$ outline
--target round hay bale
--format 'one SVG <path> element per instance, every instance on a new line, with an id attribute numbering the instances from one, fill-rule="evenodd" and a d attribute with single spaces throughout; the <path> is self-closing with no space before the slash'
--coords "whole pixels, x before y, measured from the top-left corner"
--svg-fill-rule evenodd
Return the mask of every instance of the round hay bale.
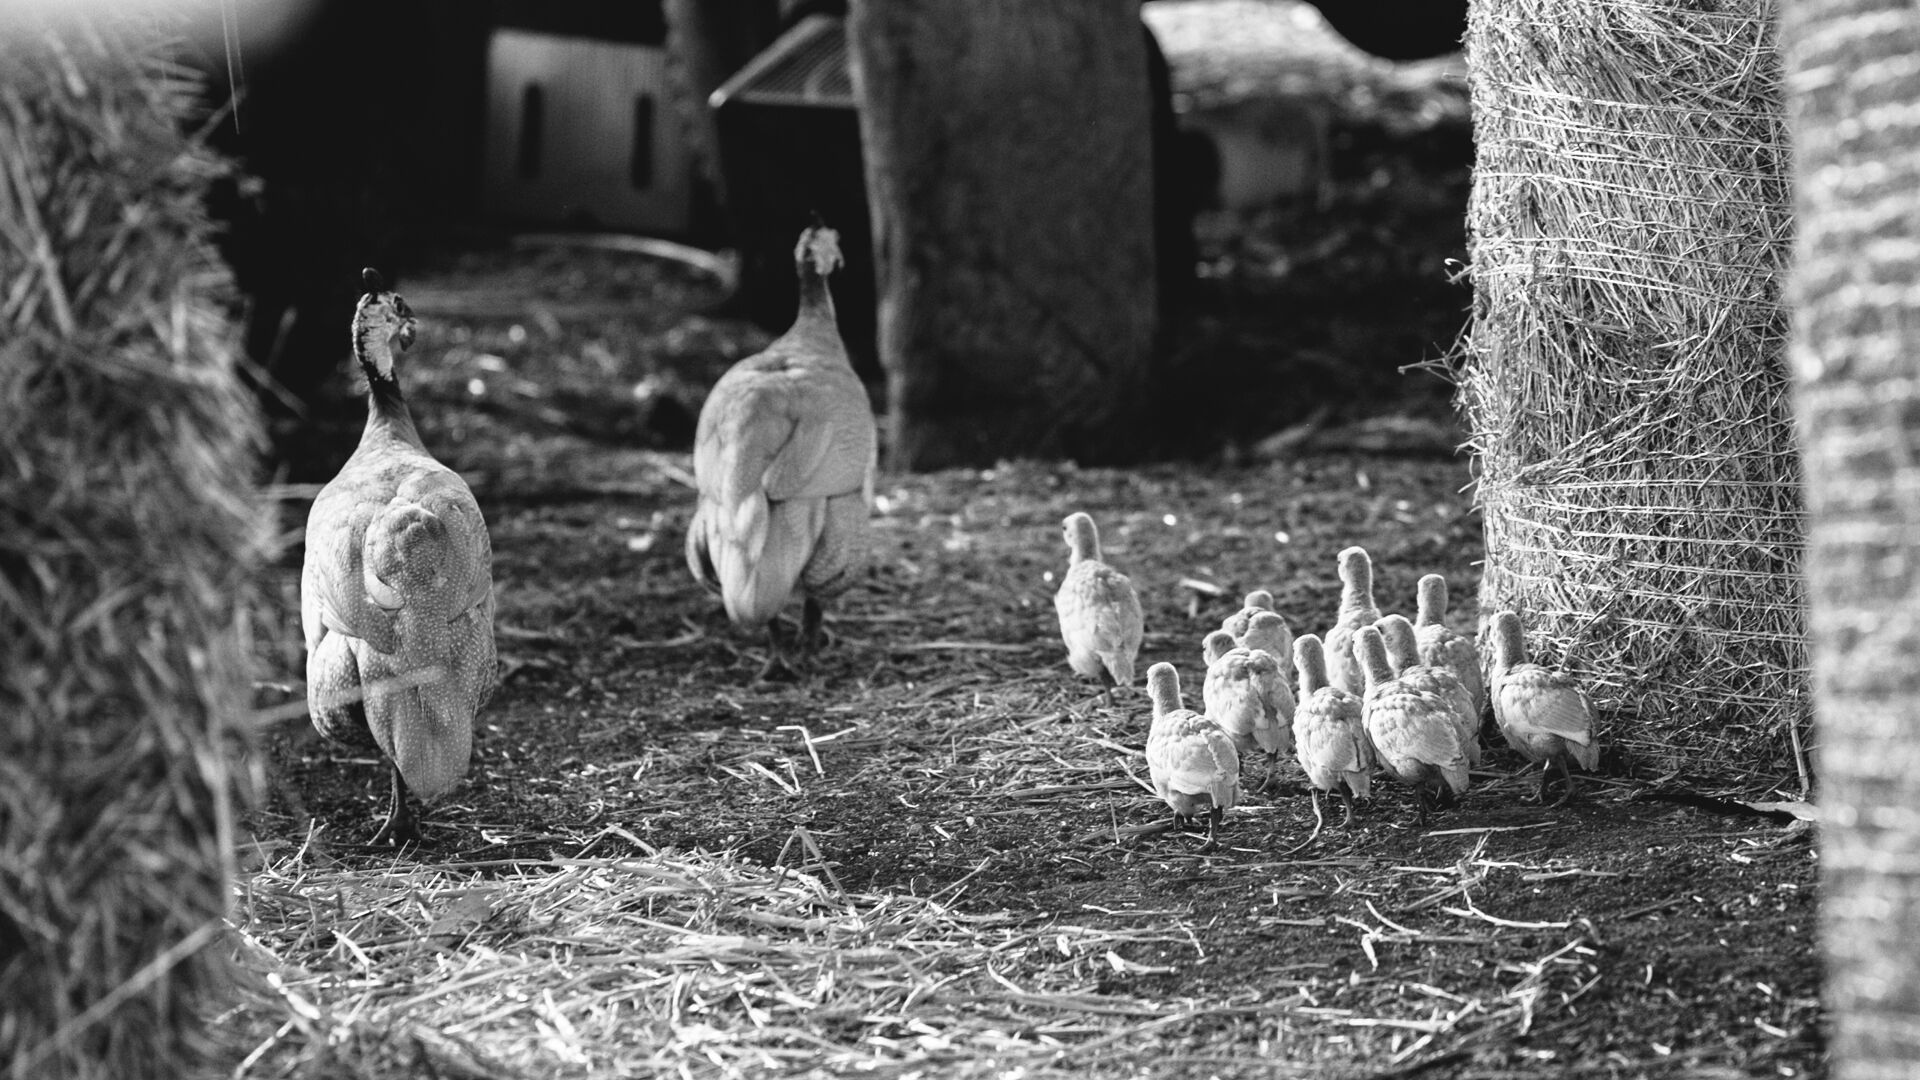
<path id="1" fill-rule="evenodd" d="M 248 714 L 252 575 L 269 550 L 269 516 L 253 492 L 260 431 L 251 402 L 236 379 L 236 338 L 221 306 L 230 284 L 209 243 L 201 196 L 223 167 L 188 135 L 197 87 L 171 65 L 152 10 L 109 16 L 90 4 L 91 18 L 0 28 L 0 1003 L 0 1057 L 11 1077 L 173 1077 L 191 1074 L 210 1038 L 203 1010 L 225 979 L 214 949 L 228 906 L 233 834 L 227 742 Z"/>
<path id="2" fill-rule="evenodd" d="M 1477 464 L 1488 547 L 1481 608 L 1521 611 L 1534 656 L 1575 672 L 1609 719 L 1602 736 L 1646 759 L 1724 771 L 1784 764 L 1809 711 L 1800 561 L 1805 527 L 1784 352 L 1786 322 L 1779 292 L 1792 226 L 1780 70 L 1767 0 L 1701 5 L 1681 0 L 1476 0 L 1467 39 L 1478 156 L 1469 213 L 1474 315 L 1455 370 Z"/>

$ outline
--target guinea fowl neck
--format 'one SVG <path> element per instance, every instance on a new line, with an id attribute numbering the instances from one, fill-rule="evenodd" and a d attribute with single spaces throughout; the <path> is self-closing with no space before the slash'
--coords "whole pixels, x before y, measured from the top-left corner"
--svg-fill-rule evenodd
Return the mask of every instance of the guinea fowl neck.
<path id="1" fill-rule="evenodd" d="M 798 269 L 798 304 L 794 330 L 839 343 L 836 313 L 826 275 L 821 274 L 808 259 L 801 259 Z"/>
<path id="2" fill-rule="evenodd" d="M 422 443 L 393 367 L 389 343 L 384 340 L 372 340 L 356 334 L 354 345 L 356 356 L 368 381 L 368 417 L 366 431 L 386 430 L 399 439 L 417 445 Z M 376 350 L 386 351 L 386 365 L 380 364 L 375 357 Z"/>

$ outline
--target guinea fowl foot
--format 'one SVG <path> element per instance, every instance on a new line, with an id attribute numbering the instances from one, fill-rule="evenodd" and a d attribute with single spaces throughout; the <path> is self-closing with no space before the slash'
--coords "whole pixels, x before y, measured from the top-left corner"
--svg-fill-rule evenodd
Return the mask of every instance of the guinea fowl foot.
<path id="1" fill-rule="evenodd" d="M 1343 829 L 1350 827 L 1353 819 L 1354 803 L 1351 792 L 1342 787 L 1340 794 L 1343 805 L 1343 819 L 1341 825 Z"/>
<path id="2" fill-rule="evenodd" d="M 767 629 L 768 659 L 756 676 L 756 681 L 775 681 L 790 682 L 799 680 L 800 674 L 796 667 L 790 662 L 780 643 L 775 622 L 768 622 Z"/>
<path id="3" fill-rule="evenodd" d="M 810 596 L 803 601 L 802 624 L 799 641 L 803 655 L 810 657 L 830 643 L 831 636 L 824 626 L 824 611 L 820 604 Z"/>
<path id="4" fill-rule="evenodd" d="M 1565 787 L 1559 798 L 1550 804 L 1546 803 L 1545 797 L 1552 768 L 1551 762 L 1543 771 L 1543 777 L 1540 792 L 1540 800 L 1543 806 L 1559 807 L 1566 804 L 1574 793 L 1575 781 L 1568 766 L 1564 762 L 1560 764 L 1561 774 L 1565 780 Z"/>
<path id="5" fill-rule="evenodd" d="M 388 816 L 381 827 L 368 842 L 369 846 L 376 847 L 389 846 L 397 848 L 421 843 L 422 839 L 416 818 L 407 801 L 407 789 L 397 766 L 391 766 L 391 794 Z"/>

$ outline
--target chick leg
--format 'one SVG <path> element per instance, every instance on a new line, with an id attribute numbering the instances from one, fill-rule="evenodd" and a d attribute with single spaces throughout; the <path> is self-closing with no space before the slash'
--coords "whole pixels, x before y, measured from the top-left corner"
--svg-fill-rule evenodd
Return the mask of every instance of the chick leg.
<path id="1" fill-rule="evenodd" d="M 1261 786 L 1257 789 L 1259 793 L 1264 794 L 1271 788 L 1277 776 L 1279 765 L 1279 754 L 1277 752 L 1268 754 L 1266 774 Z M 1316 810 L 1318 796 L 1316 791 L 1315 796 L 1316 801 Z"/>
<path id="2" fill-rule="evenodd" d="M 370 846 L 390 845 L 396 847 L 421 843 L 421 838 L 416 819 L 407 801 L 407 789 L 398 766 L 390 764 L 391 774 L 391 792 L 389 812 L 386 821 L 368 842 Z"/>
<path id="3" fill-rule="evenodd" d="M 1570 766 L 1564 760 L 1560 760 L 1558 764 L 1566 786 L 1561 796 L 1552 805 L 1556 807 L 1566 804 L 1573 794 L 1575 782 L 1570 770 Z M 1544 777 L 1550 774 L 1553 762 L 1549 762 L 1547 768 L 1543 773 L 1543 785 L 1541 795 L 1543 805 L 1545 792 Z"/>
<path id="4" fill-rule="evenodd" d="M 1217 838 L 1217 827 L 1223 813 L 1221 807 L 1215 806 L 1208 811 L 1207 818 L 1207 841 L 1198 849 L 1198 854 L 1207 854 L 1217 850 L 1219 846 Z"/>
<path id="5" fill-rule="evenodd" d="M 1343 818 L 1342 825 L 1343 829 L 1350 827 L 1352 821 L 1354 804 L 1352 794 L 1349 788 L 1343 783 L 1338 790 L 1343 804 Z"/>

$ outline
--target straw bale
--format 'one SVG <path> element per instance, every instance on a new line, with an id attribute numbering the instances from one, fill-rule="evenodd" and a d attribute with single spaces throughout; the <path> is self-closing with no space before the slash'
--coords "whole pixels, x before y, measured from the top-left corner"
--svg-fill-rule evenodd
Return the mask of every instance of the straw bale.
<path id="1" fill-rule="evenodd" d="M 1801 563 L 1804 522 L 1783 352 L 1786 325 L 1779 290 L 1791 224 L 1779 67 L 1768 0 L 1703 5 L 1677 0 L 1482 0 L 1473 6 L 1468 41 L 1478 156 L 1469 214 L 1474 316 L 1455 369 L 1476 461 L 1488 551 L 1481 610 L 1519 609 L 1536 658 L 1574 670 L 1610 718 L 1602 735 L 1647 759 L 1723 771 L 1784 765 L 1808 714 Z"/>
<path id="2" fill-rule="evenodd" d="M 225 977 L 209 951 L 227 910 L 233 831 L 226 727 L 246 710 L 251 576 L 270 543 L 249 475 L 258 447 L 257 419 L 234 374 L 236 340 L 221 306 L 230 284 L 209 245 L 201 195 L 223 166 L 182 131 L 193 119 L 194 84 L 165 61 L 169 49 L 152 15 L 97 15 L 36 27 L 11 21 L 0 35 L 0 1058 L 11 1077 L 172 1077 L 188 1073 L 206 1042 L 196 1015 Z"/>

